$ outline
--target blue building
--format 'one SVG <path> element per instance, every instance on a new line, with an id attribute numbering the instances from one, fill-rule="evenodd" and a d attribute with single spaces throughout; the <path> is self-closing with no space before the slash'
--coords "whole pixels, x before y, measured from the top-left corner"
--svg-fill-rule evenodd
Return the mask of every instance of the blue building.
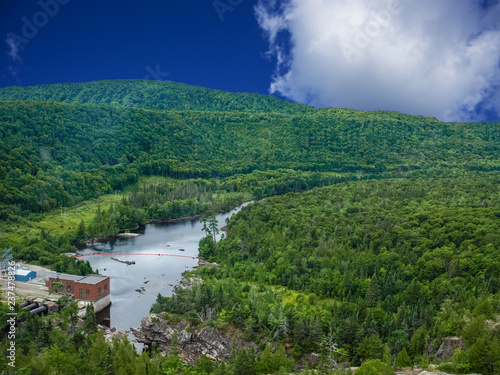
<path id="1" fill-rule="evenodd" d="M 15 281 L 27 282 L 35 278 L 36 278 L 36 271 L 26 270 L 17 269 L 15 275 Z"/>

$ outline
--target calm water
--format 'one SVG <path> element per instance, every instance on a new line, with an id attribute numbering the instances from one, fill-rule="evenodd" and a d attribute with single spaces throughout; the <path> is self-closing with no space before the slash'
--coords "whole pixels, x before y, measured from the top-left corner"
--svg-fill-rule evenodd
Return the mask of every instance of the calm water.
<path id="1" fill-rule="evenodd" d="M 119 330 L 126 330 L 139 327 L 142 318 L 148 314 L 151 306 L 155 301 L 159 292 L 164 296 L 172 296 L 173 286 L 181 281 L 183 272 L 196 267 L 198 260 L 187 258 L 151 255 L 119 255 L 103 255 L 80 258 L 84 260 L 88 260 L 94 269 L 98 269 L 101 274 L 110 276 L 111 306 L 111 327 L 115 327 Z M 156 253 L 198 256 L 198 241 L 206 234 L 202 230 L 203 225 L 197 220 L 178 223 L 166 224 L 147 224 L 140 237 L 125 239 L 116 239 L 103 243 L 96 243 L 79 251 L 80 255 L 100 253 L 124 253 L 145 254 Z M 245 204 L 227 213 L 216 215 L 220 228 L 227 224 L 225 220 L 249 203 Z M 135 265 L 129 265 L 112 260 L 111 257 L 125 261 L 135 261 Z M 144 288 L 141 293 L 135 290 Z"/>

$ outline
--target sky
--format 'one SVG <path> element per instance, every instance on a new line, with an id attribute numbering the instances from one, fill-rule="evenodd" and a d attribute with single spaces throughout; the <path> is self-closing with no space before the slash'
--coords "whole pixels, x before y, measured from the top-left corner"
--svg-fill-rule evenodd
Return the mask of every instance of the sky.
<path id="1" fill-rule="evenodd" d="M 337 107 L 364 110 L 387 110 L 434 117 L 446 121 L 465 121 L 500 120 L 500 0 L 184 0 L 180 1 L 74 0 L 0 0 L 0 87 L 115 79 L 144 79 L 167 80 L 233 92 L 253 92 L 272 95 L 317 107 Z"/>

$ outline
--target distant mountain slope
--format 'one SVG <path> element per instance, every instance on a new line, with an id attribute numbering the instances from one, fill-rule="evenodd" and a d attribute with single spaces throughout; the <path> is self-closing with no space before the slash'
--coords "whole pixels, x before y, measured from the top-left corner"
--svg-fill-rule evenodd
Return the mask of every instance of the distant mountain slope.
<path id="1" fill-rule="evenodd" d="M 119 105 L 149 109 L 162 110 L 198 110 L 242 112 L 276 112 L 291 114 L 314 112 L 314 108 L 285 101 L 275 97 L 257 94 L 241 93 L 236 94 L 167 81 L 127 80 L 115 80 L 113 81 L 101 81 L 81 83 L 73 83 L 33 86 L 29 87 L 11 87 L 0 89 L 0 100 L 21 100 L 71 103 Z"/>
<path id="2" fill-rule="evenodd" d="M 292 116 L 275 113 L 266 113 L 195 111 L 158 111 L 133 108 L 44 102 L 0 102 L 0 148 L 9 154 L 29 150 L 42 163 L 62 166 L 71 170 L 86 170 L 106 166 L 133 164 L 141 169 L 146 162 L 156 166 L 146 173 L 161 174 L 177 171 L 189 174 L 229 174 L 257 169 L 288 168 L 306 170 L 353 172 L 360 170 L 367 172 L 382 172 L 404 168 L 421 169 L 440 167 L 459 167 L 487 170 L 500 168 L 499 123 L 452 124 L 426 118 L 387 112 L 367 112 L 338 109 L 319 110 L 311 114 Z M 4 165 L 18 165 L 22 155 L 4 158 Z"/>
<path id="3" fill-rule="evenodd" d="M 0 107 L 0 219 L 2 204 L 20 208 L 25 212 L 42 211 L 122 188 L 142 175 L 164 175 L 174 177 L 201 177 L 222 176 L 259 170 L 286 168 L 297 170 L 364 173 L 401 172 L 420 170 L 422 175 L 433 175 L 449 168 L 481 171 L 500 170 L 500 123 L 454 124 L 440 122 L 434 119 L 384 112 L 365 112 L 341 109 L 327 109 L 293 116 L 277 113 L 264 113 L 213 111 L 161 111 L 103 105 L 15 101 L 2 101 Z"/>

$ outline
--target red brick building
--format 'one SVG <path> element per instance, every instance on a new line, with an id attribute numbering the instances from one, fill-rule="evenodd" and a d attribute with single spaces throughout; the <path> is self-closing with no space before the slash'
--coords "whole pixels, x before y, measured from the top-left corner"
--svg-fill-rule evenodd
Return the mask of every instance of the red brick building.
<path id="1" fill-rule="evenodd" d="M 75 299 L 94 302 L 102 299 L 110 294 L 110 280 L 109 276 L 97 275 L 92 274 L 86 276 L 82 276 L 63 274 L 57 274 L 51 278 L 46 282 L 46 286 L 51 290 L 53 282 L 59 282 L 64 284 L 64 288 L 58 292 L 66 294 L 72 295 Z"/>

